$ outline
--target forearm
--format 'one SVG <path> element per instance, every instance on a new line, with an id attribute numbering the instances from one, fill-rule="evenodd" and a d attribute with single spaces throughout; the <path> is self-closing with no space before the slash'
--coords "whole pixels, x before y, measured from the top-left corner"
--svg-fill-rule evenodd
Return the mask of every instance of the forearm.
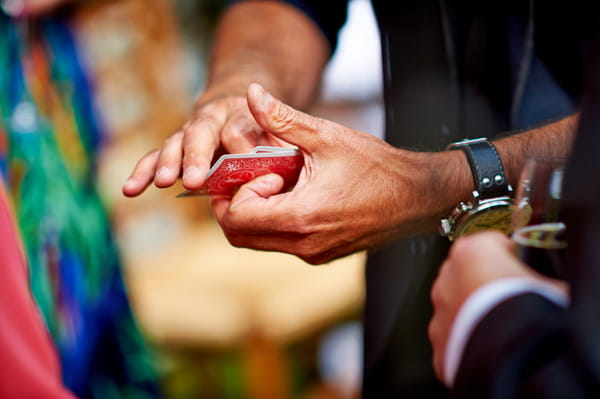
<path id="1" fill-rule="evenodd" d="M 300 11 L 289 5 L 272 1 L 250 1 L 235 4 L 225 12 L 218 28 L 210 62 L 207 89 L 205 94 L 199 100 L 200 104 L 207 99 L 236 94 L 244 97 L 249 84 L 253 82 L 261 83 L 267 90 L 287 103 L 297 108 L 303 108 L 307 106 L 319 87 L 321 74 L 330 54 L 329 45 L 318 27 Z"/>
<path id="2" fill-rule="evenodd" d="M 579 119 L 579 114 L 576 114 L 522 133 L 502 138 L 494 141 L 503 163 L 509 181 L 515 188 L 525 160 L 529 157 L 568 157 L 571 151 Z"/>
<path id="3" fill-rule="evenodd" d="M 419 182 L 414 187 L 420 187 L 418 197 L 429 203 L 423 203 L 422 208 L 427 210 L 425 214 L 421 215 L 424 231 L 436 231 L 440 218 L 446 217 L 459 202 L 469 200 L 472 192 L 475 188 L 472 175 L 463 151 L 446 151 L 437 153 L 420 153 L 418 156 L 426 173 L 420 173 Z M 527 157 L 539 156 L 546 157 L 568 157 L 575 136 L 579 115 L 574 115 L 525 132 L 504 137 L 493 141 L 502 160 L 509 182 L 514 188 L 517 184 L 520 172 Z"/>

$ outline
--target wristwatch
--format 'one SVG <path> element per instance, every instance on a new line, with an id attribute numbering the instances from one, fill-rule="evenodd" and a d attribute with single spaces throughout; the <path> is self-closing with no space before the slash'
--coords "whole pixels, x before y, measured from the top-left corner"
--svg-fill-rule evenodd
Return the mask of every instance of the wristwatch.
<path id="1" fill-rule="evenodd" d="M 483 230 L 491 229 L 500 230 L 508 234 L 512 228 L 512 216 L 514 208 L 512 187 L 508 184 L 502 163 L 495 147 L 485 138 L 478 138 L 452 143 L 445 150 L 460 149 L 465 153 L 474 179 L 475 187 L 470 201 L 462 202 L 452 211 L 448 217 L 441 220 L 439 228 L 441 236 L 447 236 L 451 242 L 460 236 Z"/>

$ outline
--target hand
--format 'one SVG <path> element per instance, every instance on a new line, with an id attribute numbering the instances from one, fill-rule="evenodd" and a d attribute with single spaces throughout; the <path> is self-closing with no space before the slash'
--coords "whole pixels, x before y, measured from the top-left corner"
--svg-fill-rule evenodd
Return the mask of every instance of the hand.
<path id="1" fill-rule="evenodd" d="M 322 263 L 360 250 L 372 248 L 397 237 L 411 235 L 435 228 L 440 215 L 435 215 L 438 197 L 426 191 L 433 187 L 446 187 L 440 182 L 436 182 L 434 176 L 440 174 L 434 159 L 440 162 L 439 169 L 445 169 L 461 156 L 448 153 L 431 154 L 409 152 L 395 148 L 371 135 L 302 113 L 273 98 L 258 85 L 250 85 L 247 98 L 249 108 L 257 123 L 263 131 L 299 147 L 304 157 L 304 167 L 292 192 L 280 193 L 283 181 L 279 176 L 272 174 L 258 178 L 241 187 L 234 197 L 213 197 L 211 203 L 216 217 L 232 245 L 264 250 L 275 250 L 293 254 L 310 263 Z"/>
<path id="2" fill-rule="evenodd" d="M 9 15 L 15 17 L 31 17 L 43 14 L 55 8 L 60 5 L 69 1 L 70 0 L 2 0 L 2 9 Z"/>
<path id="3" fill-rule="evenodd" d="M 213 157 L 221 152 L 234 153 L 244 153 L 259 145 L 281 146 L 286 144 L 264 131 L 254 120 L 249 110 L 244 96 L 229 95 L 223 96 L 218 94 L 206 93 L 198 102 L 195 115 L 183 128 L 165 140 L 162 149 L 153 151 L 139 161 L 123 188 L 123 193 L 128 196 L 138 196 L 153 182 L 158 188 L 165 188 L 173 185 L 182 173 L 184 187 L 192 190 L 198 188 L 203 184 L 209 170 Z"/>
<path id="4" fill-rule="evenodd" d="M 479 288 L 498 279 L 520 277 L 530 278 L 549 282 L 566 292 L 567 288 L 566 283 L 551 279 L 539 274 L 524 264 L 515 256 L 512 241 L 500 232 L 491 231 L 472 235 L 461 238 L 452 246 L 448 256 L 440 268 L 439 274 L 432 288 L 431 297 L 434 308 L 434 314 L 429 326 L 428 334 L 433 346 L 433 363 L 436 374 L 442 380 L 448 336 L 458 312 L 466 299 Z"/>

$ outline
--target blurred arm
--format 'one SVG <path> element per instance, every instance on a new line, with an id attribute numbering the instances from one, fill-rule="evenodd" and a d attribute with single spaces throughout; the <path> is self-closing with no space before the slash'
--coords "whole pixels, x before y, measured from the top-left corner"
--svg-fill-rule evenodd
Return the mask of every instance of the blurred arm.
<path id="1" fill-rule="evenodd" d="M 130 196 L 140 195 L 153 180 L 157 187 L 165 188 L 173 185 L 181 174 L 184 186 L 189 189 L 199 188 L 206 178 L 212 160 L 218 152 L 240 153 L 247 152 L 257 145 L 283 145 L 257 125 L 250 114 L 246 101 L 246 93 L 250 83 L 259 83 L 279 97 L 299 108 L 306 107 L 316 92 L 320 82 L 321 74 L 331 52 L 327 39 L 318 26 L 304 13 L 298 9 L 282 2 L 268 1 L 247 1 L 236 3 L 226 10 L 219 24 L 210 61 L 206 90 L 197 99 L 194 113 L 181 129 L 166 139 L 161 149 L 151 152 L 140 160 L 123 188 L 124 194 Z"/>
<path id="2" fill-rule="evenodd" d="M 267 1 L 248 1 L 234 4 L 225 13 L 219 25 L 210 62 L 207 91 L 198 101 L 201 106 L 206 100 L 235 93 L 244 98 L 250 82 L 260 83 L 270 92 L 292 106 L 302 108 L 307 105 L 319 86 L 322 72 L 331 53 L 327 40 L 317 25 L 302 12 L 294 7 L 281 2 Z"/>

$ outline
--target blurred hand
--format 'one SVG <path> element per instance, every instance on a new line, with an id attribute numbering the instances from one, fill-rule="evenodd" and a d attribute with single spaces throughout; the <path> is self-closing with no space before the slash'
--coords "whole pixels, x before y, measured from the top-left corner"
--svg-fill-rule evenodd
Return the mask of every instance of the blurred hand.
<path id="1" fill-rule="evenodd" d="M 456 241 L 440 269 L 439 274 L 432 288 L 431 297 L 434 308 L 434 314 L 429 326 L 429 335 L 433 348 L 433 362 L 436 375 L 442 380 L 448 336 L 458 312 L 466 299 L 479 288 L 498 279 L 505 278 L 523 277 L 546 281 L 566 292 L 568 287 L 564 282 L 548 278 L 536 272 L 521 262 L 514 254 L 513 242 L 500 232 L 490 231 L 467 236 Z"/>
<path id="2" fill-rule="evenodd" d="M 245 96 L 217 96 L 213 99 L 208 93 L 199 99 L 194 117 L 185 124 L 183 128 L 165 140 L 163 147 L 148 154 L 139 161 L 123 188 L 123 193 L 128 196 L 138 196 L 153 182 L 158 188 L 165 188 L 174 184 L 182 174 L 183 186 L 188 189 L 198 189 L 204 182 L 210 168 L 213 157 L 222 153 L 244 153 L 259 145 L 282 146 L 286 144 L 264 131 L 255 121 L 248 108 Z"/>
<path id="3" fill-rule="evenodd" d="M 263 250 L 275 250 L 293 254 L 310 263 L 322 263 L 361 250 L 375 247 L 396 237 L 417 234 L 426 229 L 433 229 L 437 221 L 427 225 L 423 221 L 431 216 L 433 206 L 428 201 L 435 197 L 424 191 L 433 185 L 429 172 L 435 167 L 431 162 L 433 154 L 415 153 L 397 149 L 371 135 L 302 113 L 275 99 L 256 84 L 249 87 L 247 99 L 250 110 L 260 130 L 299 147 L 304 157 L 304 166 L 294 190 L 280 194 L 283 181 L 281 177 L 273 174 L 262 176 L 241 187 L 233 197 L 213 197 L 211 203 L 216 216 L 228 239 L 233 245 Z"/>
<path id="4" fill-rule="evenodd" d="M 2 9 L 9 15 L 15 17 L 30 17 L 40 15 L 49 11 L 64 3 L 66 3 L 70 0 L 2 0 Z"/>

